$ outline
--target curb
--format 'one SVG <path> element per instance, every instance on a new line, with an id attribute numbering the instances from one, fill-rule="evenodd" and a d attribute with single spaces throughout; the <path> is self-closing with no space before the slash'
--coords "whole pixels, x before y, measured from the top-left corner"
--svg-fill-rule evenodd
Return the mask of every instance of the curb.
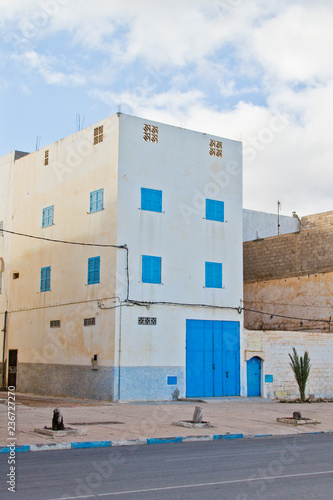
<path id="1" fill-rule="evenodd" d="M 85 449 L 90 448 L 130 446 L 136 446 L 158 444 L 178 443 L 189 442 L 212 441 L 227 439 L 258 438 L 272 437 L 272 434 L 261 434 L 257 435 L 243 434 L 223 434 L 221 435 L 210 435 L 175 437 L 155 438 L 124 440 L 102 441 L 80 442 L 58 443 L 42 444 L 24 445 L 16 447 L 6 447 L 0 448 L 0 454 L 14 452 L 14 453 L 25 452 L 51 451 L 75 449 Z M 276 435 L 276 437 L 295 436 L 303 435 L 333 433 L 333 429 L 329 431 L 321 431 L 298 434 Z"/>

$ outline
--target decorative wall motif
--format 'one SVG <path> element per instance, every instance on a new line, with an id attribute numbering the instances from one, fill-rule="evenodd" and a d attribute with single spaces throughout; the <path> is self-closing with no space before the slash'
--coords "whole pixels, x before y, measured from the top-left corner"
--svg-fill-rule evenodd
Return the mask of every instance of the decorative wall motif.
<path id="1" fill-rule="evenodd" d="M 85 318 L 84 321 L 84 326 L 96 325 L 95 324 L 95 317 L 91 317 L 93 318 Z"/>
<path id="2" fill-rule="evenodd" d="M 143 129 L 143 139 L 148 142 L 157 143 L 158 143 L 158 126 L 148 125 L 150 124 L 144 124 Z"/>
<path id="3" fill-rule="evenodd" d="M 99 144 L 97 143 L 103 142 L 103 126 L 99 126 L 94 129 L 94 145 Z"/>
<path id="4" fill-rule="evenodd" d="M 139 317 L 138 320 L 138 324 L 141 325 L 156 325 L 157 323 L 157 318 L 155 317 Z"/>
<path id="5" fill-rule="evenodd" d="M 209 145 L 209 153 L 211 156 L 222 157 L 222 141 L 210 140 Z"/>
<path id="6" fill-rule="evenodd" d="M 44 163 L 46 167 L 49 163 L 49 150 L 46 150 L 45 153 L 45 158 Z"/>

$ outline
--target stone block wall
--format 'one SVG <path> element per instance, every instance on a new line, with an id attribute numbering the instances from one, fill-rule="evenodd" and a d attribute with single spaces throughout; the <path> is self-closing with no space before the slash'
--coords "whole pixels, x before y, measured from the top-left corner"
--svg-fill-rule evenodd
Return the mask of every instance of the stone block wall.
<path id="1" fill-rule="evenodd" d="M 245 359 L 247 360 L 254 356 L 262 357 L 262 396 L 271 398 L 290 399 L 299 397 L 298 387 L 291 368 L 288 354 L 292 352 L 294 346 L 300 356 L 304 356 L 304 350 L 308 351 L 311 363 L 310 375 L 306 389 L 306 396 L 312 394 L 316 397 L 333 397 L 333 365 L 332 361 L 333 343 L 333 334 L 329 333 L 308 332 L 268 331 L 254 331 L 244 330 Z M 273 375 L 273 382 L 265 382 L 265 375 Z"/>
<path id="2" fill-rule="evenodd" d="M 327 272 L 333 270 L 333 226 L 325 228 L 304 230 L 298 233 L 294 233 L 267 238 L 260 240 L 245 242 L 243 246 L 244 254 L 244 283 L 269 279 L 275 279 L 293 276 L 299 276 L 314 273 Z"/>
<path id="3" fill-rule="evenodd" d="M 301 220 L 301 230 L 313 229 L 318 228 L 328 228 L 333 227 L 333 211 L 328 211 L 330 212 L 326 212 L 307 216 L 302 217 Z"/>

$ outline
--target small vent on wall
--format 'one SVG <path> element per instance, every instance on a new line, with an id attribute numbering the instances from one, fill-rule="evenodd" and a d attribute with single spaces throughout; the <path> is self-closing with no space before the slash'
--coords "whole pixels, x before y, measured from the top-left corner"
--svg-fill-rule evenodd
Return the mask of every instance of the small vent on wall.
<path id="1" fill-rule="evenodd" d="M 222 157 L 222 142 L 220 141 L 210 140 L 209 143 L 209 153 L 211 156 Z"/>
<path id="2" fill-rule="evenodd" d="M 99 143 L 103 142 L 103 126 L 99 126 L 94 129 L 94 145 L 98 144 Z"/>
<path id="3" fill-rule="evenodd" d="M 84 321 L 84 326 L 88 326 L 95 325 L 95 317 L 91 317 L 93 318 L 85 318 Z"/>
<path id="4" fill-rule="evenodd" d="M 51 320 L 50 323 L 50 327 L 53 328 L 60 328 L 61 324 L 61 321 L 59 320 Z"/>
<path id="5" fill-rule="evenodd" d="M 19 277 L 19 273 L 17 272 L 15 273 L 13 273 L 13 280 L 20 278 Z"/>
<path id="6" fill-rule="evenodd" d="M 158 143 L 158 127 L 156 126 L 151 125 L 147 124 L 144 124 L 143 129 L 143 139 L 147 142 Z"/>
<path id="7" fill-rule="evenodd" d="M 156 325 L 157 323 L 157 318 L 155 317 L 138 317 L 138 324 L 141 325 Z"/>

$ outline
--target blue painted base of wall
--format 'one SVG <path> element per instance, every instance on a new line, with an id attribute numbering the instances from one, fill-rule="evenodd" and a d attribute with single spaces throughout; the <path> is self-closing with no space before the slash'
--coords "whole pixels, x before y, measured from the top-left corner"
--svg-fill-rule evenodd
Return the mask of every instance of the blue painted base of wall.
<path id="1" fill-rule="evenodd" d="M 172 400 L 174 392 L 178 389 L 179 393 L 179 397 L 184 397 L 185 393 L 185 367 L 121 367 L 120 372 L 120 390 L 119 399 L 123 401 L 155 401 Z"/>

